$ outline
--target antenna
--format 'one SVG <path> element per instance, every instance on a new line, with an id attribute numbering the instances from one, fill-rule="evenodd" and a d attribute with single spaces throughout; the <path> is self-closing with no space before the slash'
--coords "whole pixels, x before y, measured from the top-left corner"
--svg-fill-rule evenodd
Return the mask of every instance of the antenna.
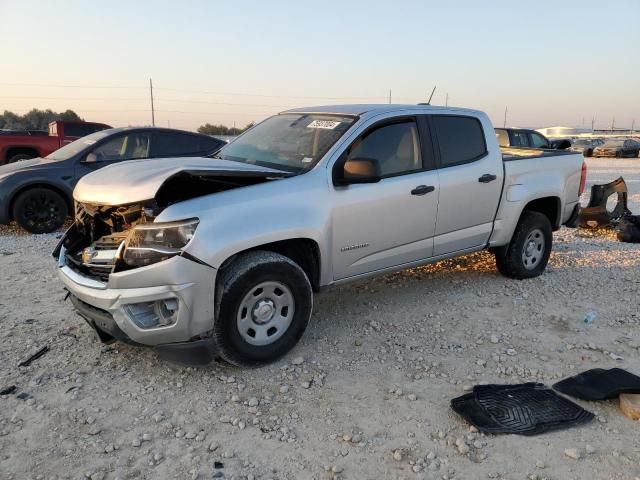
<path id="1" fill-rule="evenodd" d="M 427 102 L 427 105 L 430 105 L 431 103 L 431 101 L 436 89 L 436 86 L 434 85 L 433 89 L 429 98 Z"/>
<path id="2" fill-rule="evenodd" d="M 155 127 L 155 117 L 154 106 L 153 89 L 152 80 L 150 77 L 149 81 L 150 85 L 150 92 L 151 106 L 152 122 L 152 126 Z"/>

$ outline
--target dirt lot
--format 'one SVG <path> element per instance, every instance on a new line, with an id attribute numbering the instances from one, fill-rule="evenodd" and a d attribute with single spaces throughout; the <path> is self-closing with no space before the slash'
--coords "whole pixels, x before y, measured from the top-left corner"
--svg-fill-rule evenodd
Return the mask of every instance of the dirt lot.
<path id="1" fill-rule="evenodd" d="M 638 309 L 640 246 L 617 243 L 613 235 L 594 236 L 587 232 L 563 229 L 555 234 L 555 250 L 545 276 L 520 283 L 497 275 L 492 256 L 484 253 L 330 290 L 318 296 L 310 327 L 299 346 L 281 362 L 258 370 L 240 370 L 218 362 L 205 369 L 182 368 L 158 361 L 152 352 L 119 344 L 104 347 L 65 301 L 49 255 L 58 235 L 27 236 L 5 229 L 0 232 L 0 340 L 0 389 L 13 384 L 32 397 L 24 401 L 14 394 L 0 397 L 0 479 L 50 478 L 325 479 L 329 478 L 396 479 L 636 479 L 640 477 L 640 424 L 621 415 L 616 402 L 578 402 L 598 417 L 585 426 L 534 437 L 479 435 L 449 409 L 449 401 L 476 383 L 553 382 L 589 368 L 618 366 L 640 373 L 640 316 Z M 590 182 L 603 183 L 623 174 L 631 191 L 631 210 L 640 214 L 640 160 L 590 160 Z M 19 361 L 46 344 L 51 350 L 27 367 L 17 367 Z M 591 307 L 598 315 L 590 326 L 582 320 Z M 578 449 L 580 459 L 567 457 L 565 449 Z"/>

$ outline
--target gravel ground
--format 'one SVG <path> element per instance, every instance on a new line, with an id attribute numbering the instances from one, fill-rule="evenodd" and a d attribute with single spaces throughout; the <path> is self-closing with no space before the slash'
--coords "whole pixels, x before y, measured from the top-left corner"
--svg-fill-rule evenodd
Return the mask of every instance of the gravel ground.
<path id="1" fill-rule="evenodd" d="M 318 296 L 310 327 L 297 348 L 280 362 L 258 370 L 240 370 L 218 362 L 205 369 L 189 369 L 161 362 L 150 351 L 119 344 L 104 346 L 64 300 L 49 254 L 59 234 L 28 236 L 7 228 L 0 231 L 0 266 L 3 278 L 0 293 L 0 388 L 16 384 L 17 393 L 0 397 L 0 478 L 147 479 L 179 478 L 276 479 L 382 478 L 405 479 L 636 479 L 640 477 L 639 424 L 621 415 L 616 401 L 578 403 L 596 414 L 596 420 L 584 426 L 534 437 L 478 434 L 450 410 L 448 402 L 474 384 L 540 381 L 549 384 L 589 368 L 618 366 L 640 373 L 640 340 L 637 304 L 640 275 L 640 246 L 618 243 L 612 234 L 563 229 L 555 234 L 555 249 L 546 275 L 529 281 L 513 281 L 497 275 L 492 255 L 483 253 L 333 289 Z M 622 174 L 630 187 L 631 209 L 640 214 L 640 160 L 589 160 L 589 182 L 605 183 Z M 27 367 L 17 367 L 19 361 L 46 344 L 50 351 Z M 598 314 L 591 325 L 582 320 L 590 308 Z M 28 400 L 16 397 L 22 391 L 29 394 Z"/>

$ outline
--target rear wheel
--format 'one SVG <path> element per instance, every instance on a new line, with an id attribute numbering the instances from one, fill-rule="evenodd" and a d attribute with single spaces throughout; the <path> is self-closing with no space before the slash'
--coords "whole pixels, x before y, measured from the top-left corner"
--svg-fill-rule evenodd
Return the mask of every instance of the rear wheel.
<path id="1" fill-rule="evenodd" d="M 22 153 L 24 154 L 18 154 L 11 157 L 7 160 L 7 164 L 29 159 L 34 158 L 34 155 L 26 154 Z"/>
<path id="2" fill-rule="evenodd" d="M 19 225 L 27 231 L 36 234 L 53 232 L 63 225 L 68 213 L 67 205 L 65 200 L 61 195 L 54 191 L 46 188 L 33 188 L 22 193 L 16 198 L 13 208 L 13 217 Z"/>
<path id="3" fill-rule="evenodd" d="M 311 285 L 305 273 L 297 264 L 287 257 L 269 251 L 253 251 L 241 255 L 221 272 L 216 291 L 217 302 L 214 323 L 214 338 L 218 352 L 223 359 L 235 365 L 254 367 L 269 363 L 285 354 L 294 347 L 306 329 L 312 310 L 312 290 Z"/>
<path id="4" fill-rule="evenodd" d="M 545 270 L 552 248 L 552 231 L 551 224 L 547 216 L 541 213 L 532 211 L 525 211 L 522 215 L 509 245 L 494 250 L 497 268 L 501 274 L 511 278 L 522 279 L 531 278 L 541 275 Z"/>
<path id="5" fill-rule="evenodd" d="M 591 149 L 587 149 L 586 151 L 585 149 L 584 156 L 587 157 L 592 157 L 593 155 L 593 150 Z"/>

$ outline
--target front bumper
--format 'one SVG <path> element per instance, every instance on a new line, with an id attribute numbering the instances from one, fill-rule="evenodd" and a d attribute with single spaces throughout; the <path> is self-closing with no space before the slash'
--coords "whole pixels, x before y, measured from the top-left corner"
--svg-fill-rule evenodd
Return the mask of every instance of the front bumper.
<path id="1" fill-rule="evenodd" d="M 213 268 L 179 256 L 148 266 L 110 274 L 107 284 L 83 275 L 71 269 L 66 263 L 64 249 L 61 250 L 58 262 L 58 274 L 78 311 L 98 333 L 107 334 L 100 338 L 107 341 L 110 337 L 130 343 L 154 347 L 160 351 L 174 349 L 185 350 L 184 343 L 201 342 L 208 337 L 213 327 L 215 279 L 217 271 Z M 146 329 L 141 328 L 132 321 L 125 309 L 126 305 L 174 298 L 178 303 L 177 318 L 174 324 L 168 326 Z"/>

